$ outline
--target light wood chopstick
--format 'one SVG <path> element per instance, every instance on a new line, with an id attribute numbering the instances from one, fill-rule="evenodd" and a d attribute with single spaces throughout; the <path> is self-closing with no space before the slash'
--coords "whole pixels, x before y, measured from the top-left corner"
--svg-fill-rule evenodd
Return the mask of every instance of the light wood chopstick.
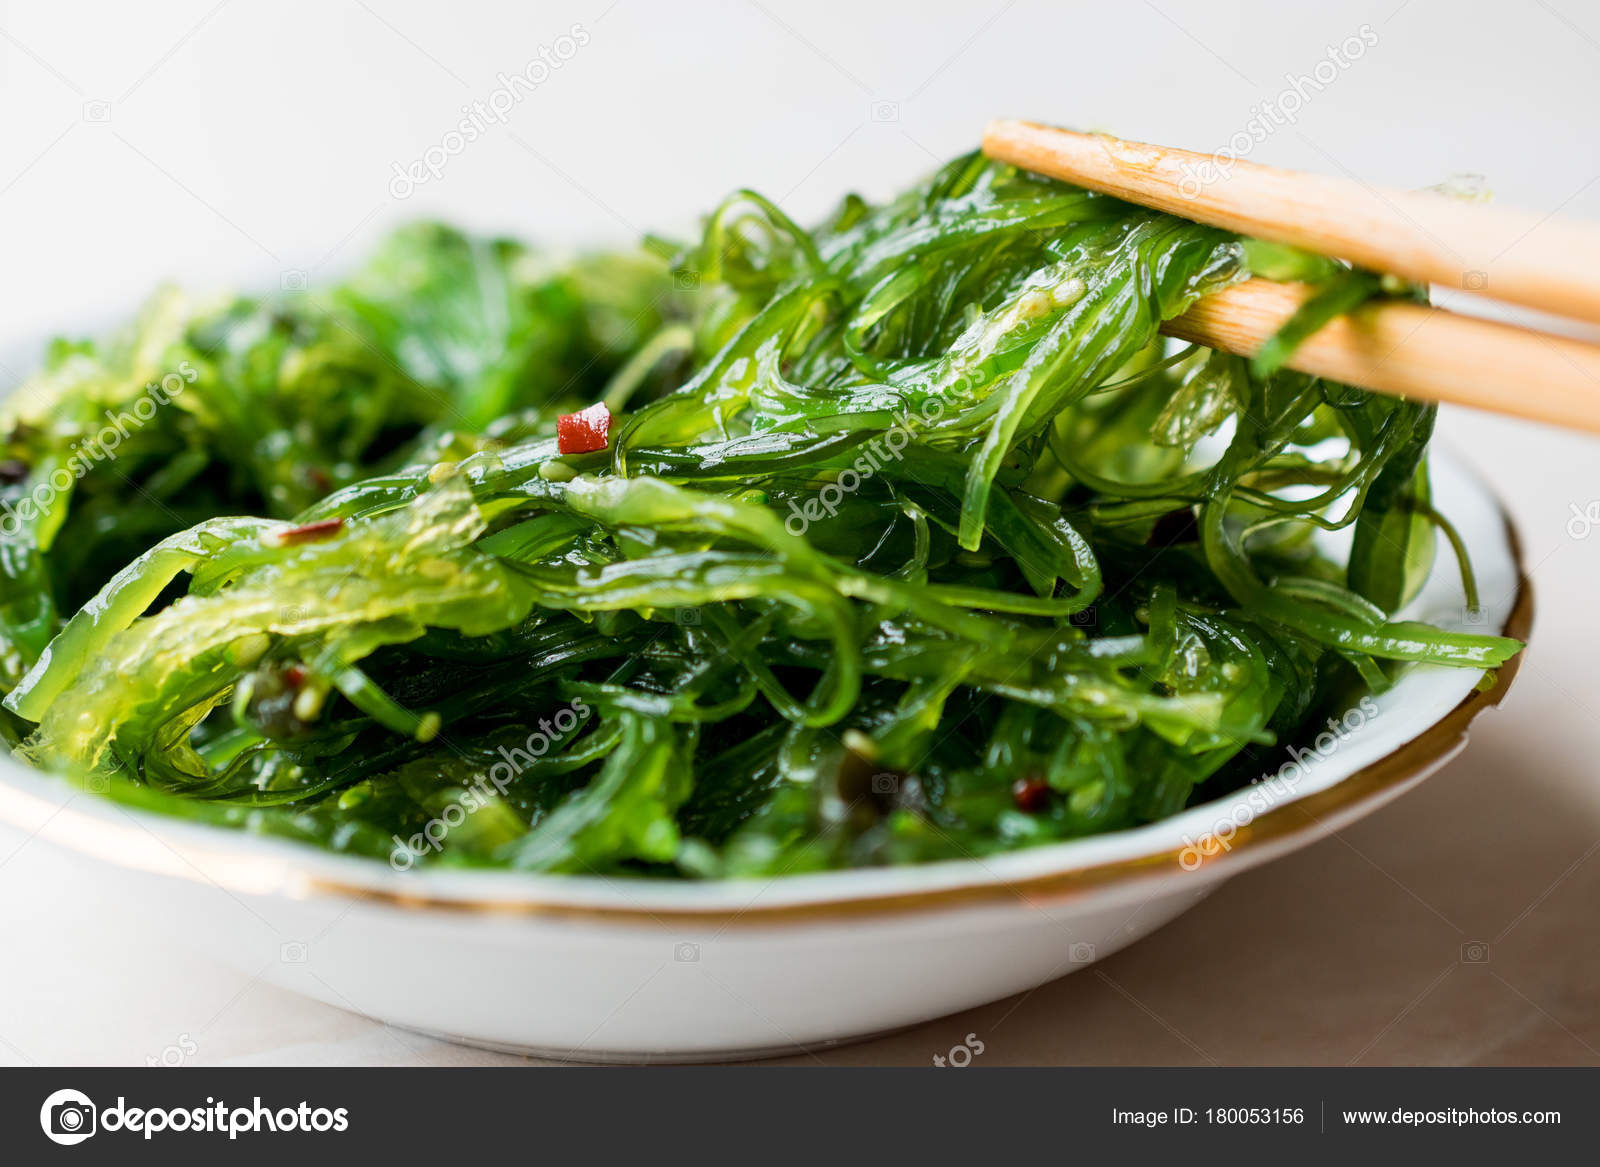
<path id="1" fill-rule="evenodd" d="M 1404 302 L 1379 302 L 1337 318 L 1307 339 L 1288 363 L 1302 372 L 1417 400 L 1463 405 L 1600 434 L 1600 348 L 1586 343 Z M 1253 355 L 1311 293 L 1309 286 L 1254 279 L 1204 298 L 1162 328 L 1167 335 L 1246 356 Z"/>
<path id="2" fill-rule="evenodd" d="M 1268 167 L 1204 155 L 1014 121 L 999 121 L 985 132 L 984 149 L 991 157 L 1139 204 L 1249 235 L 1292 244 L 1418 281 L 1446 284 L 1549 310 L 1600 320 L 1600 229 L 1416 193 L 1374 191 L 1357 183 Z M 1288 363 L 1301 371 L 1413 399 L 1460 404 L 1600 434 L 1600 346 L 1399 301 L 1379 301 L 1337 319 L 1306 340 Z M 1162 329 L 1172 336 L 1252 356 L 1311 292 L 1304 286 L 1253 279 L 1202 300 Z"/>
<path id="3" fill-rule="evenodd" d="M 1413 280 L 1461 289 L 1559 314 L 1600 322 L 1600 228 L 1566 219 L 1465 202 L 1429 192 L 1383 190 L 1353 181 L 1007 119 L 989 124 L 983 146 L 990 156 L 1091 189 L 1186 218 L 1273 241 L 1287 243 Z"/>

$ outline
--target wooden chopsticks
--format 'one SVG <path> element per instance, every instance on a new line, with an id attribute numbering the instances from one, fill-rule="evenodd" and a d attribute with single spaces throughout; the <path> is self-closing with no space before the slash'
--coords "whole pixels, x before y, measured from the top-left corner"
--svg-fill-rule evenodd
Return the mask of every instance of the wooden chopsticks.
<path id="1" fill-rule="evenodd" d="M 1334 256 L 1409 279 L 1461 288 L 1539 309 L 1600 322 L 1600 231 L 1588 225 L 1466 203 L 1423 192 L 1384 192 L 1353 182 L 1016 121 L 998 121 L 987 127 L 983 147 L 990 156 L 1091 189 L 1208 224 Z M 1397 301 L 1372 303 L 1325 326 L 1299 349 L 1289 364 L 1302 371 L 1416 399 L 1461 404 L 1600 433 L 1600 346 Z M 1251 356 L 1309 294 L 1304 287 L 1255 279 L 1205 299 L 1163 329 L 1170 335 Z"/>
<path id="2" fill-rule="evenodd" d="M 1369 305 L 1336 319 L 1306 340 L 1289 363 L 1300 371 L 1412 399 L 1470 406 L 1534 420 L 1600 433 L 1600 348 L 1586 343 L 1468 317 L 1417 304 L 1396 302 Z M 1167 335 L 1252 356 L 1310 293 L 1305 286 L 1254 279 L 1203 299 L 1163 328 Z"/>

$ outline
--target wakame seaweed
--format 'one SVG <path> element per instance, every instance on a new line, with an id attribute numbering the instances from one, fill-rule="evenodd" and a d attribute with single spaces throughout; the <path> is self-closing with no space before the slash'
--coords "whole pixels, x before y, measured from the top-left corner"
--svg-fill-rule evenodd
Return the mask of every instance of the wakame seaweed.
<path id="1" fill-rule="evenodd" d="M 142 806 L 392 861 L 562 871 L 745 876 L 986 854 L 1145 823 L 1259 776 L 1265 757 L 1353 694 L 1387 687 L 1406 662 L 1493 670 L 1520 645 L 1393 618 L 1428 577 L 1444 519 L 1430 504 L 1426 451 L 1435 409 L 1290 371 L 1292 346 L 1332 315 L 1385 290 L 1378 279 L 970 156 L 880 206 L 852 197 L 809 232 L 752 191 L 727 199 L 695 242 L 568 258 L 427 223 L 400 230 L 351 278 L 331 289 L 206 303 L 162 292 L 127 329 L 101 342 L 58 341 L 0 423 L 0 673 L 6 734 L 20 756 Z M 1162 339 L 1158 327 L 1208 292 L 1284 267 L 1317 272 L 1324 289 L 1257 362 Z M 1343 562 L 1319 550 L 1318 532 L 1353 529 Z"/>

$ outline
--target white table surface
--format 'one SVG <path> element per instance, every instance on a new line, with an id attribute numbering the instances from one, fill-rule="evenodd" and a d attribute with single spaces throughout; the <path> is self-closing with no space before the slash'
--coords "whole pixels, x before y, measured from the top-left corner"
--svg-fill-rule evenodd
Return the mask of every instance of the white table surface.
<path id="1" fill-rule="evenodd" d="M 1212 150 L 1364 24 L 1377 41 L 1250 157 L 1408 187 L 1478 170 L 1504 203 L 1600 219 L 1600 12 L 1575 0 L 1508 6 L 1420 0 L 1292 6 L 1161 1 L 1123 5 L 778 3 L 393 3 L 388 0 L 199 0 L 159 4 L 0 4 L 0 257 L 0 345 L 123 311 L 163 277 L 197 285 L 330 278 L 392 223 L 427 213 L 557 241 L 617 239 L 683 223 L 740 184 L 768 191 L 799 217 L 819 215 L 846 188 L 884 194 L 974 141 L 986 117 L 1016 114 Z M 1567 522 L 1600 500 L 1600 445 L 1538 427 L 1447 409 L 1439 430 L 1496 484 L 1520 526 L 1538 608 L 1534 642 L 1505 706 L 1479 721 L 1466 754 L 1415 792 L 1338 836 L 1236 880 L 1165 930 L 1088 970 L 1022 996 L 873 1042 L 790 1060 L 836 1064 L 925 1064 L 973 1031 L 985 1041 L 984 1064 L 1173 1063 L 1600 1063 L 1600 800 L 1599 533 L 1574 539 Z M 425 1040 L 257 983 L 107 917 L 98 873 L 36 841 L 0 834 L 0 1063 L 513 1064 L 520 1060 Z M 392 164 L 417 158 L 508 70 L 519 69 L 577 23 L 590 41 L 496 127 L 404 202 L 389 195 Z M 1463 962 L 1462 945 L 1487 944 L 1488 962 Z"/>

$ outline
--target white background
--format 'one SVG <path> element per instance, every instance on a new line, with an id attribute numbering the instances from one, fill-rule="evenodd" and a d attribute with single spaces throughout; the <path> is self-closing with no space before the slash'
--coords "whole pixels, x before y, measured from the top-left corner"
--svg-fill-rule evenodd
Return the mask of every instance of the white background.
<path id="1" fill-rule="evenodd" d="M 427 214 L 568 246 L 681 229 L 735 186 L 760 188 L 802 219 L 822 214 L 848 188 L 882 196 L 974 143 L 988 117 L 1020 116 L 1214 151 L 1328 51 L 1369 25 L 1377 42 L 1250 157 L 1405 188 L 1478 171 L 1505 204 L 1600 220 L 1600 10 L 1575 0 L 1503 5 L 1427 0 L 1319 3 L 918 3 L 595 0 L 586 3 L 255 0 L 77 3 L 0 4 L 0 353 L 48 332 L 112 319 L 163 278 L 204 287 L 336 278 L 389 224 Z M 1596 585 L 1600 538 L 1573 539 L 1567 522 L 1600 499 L 1595 441 L 1448 409 L 1440 432 L 1492 478 L 1520 523 L 1540 608 L 1536 641 L 1504 711 L 1479 724 L 1469 754 L 1419 791 L 1342 836 L 1236 882 L 1173 927 L 1083 976 L 891 1039 L 828 1054 L 825 1061 L 924 1063 L 975 1028 L 987 1037 L 986 1061 L 1525 1061 L 1600 1062 L 1600 936 L 1590 907 L 1600 892 Z M 184 1039 L 191 1063 L 511 1061 L 424 1041 L 251 982 L 96 915 L 97 878 L 39 843 L 0 843 L 0 1062 L 142 1062 Z M 589 43 L 407 200 L 392 197 L 393 166 L 419 159 L 463 114 L 578 23 Z M 1245 983 L 1254 987 L 1249 1017 L 1217 1009 Z M 1489 964 L 1460 964 L 1461 944 L 1489 942 Z"/>

